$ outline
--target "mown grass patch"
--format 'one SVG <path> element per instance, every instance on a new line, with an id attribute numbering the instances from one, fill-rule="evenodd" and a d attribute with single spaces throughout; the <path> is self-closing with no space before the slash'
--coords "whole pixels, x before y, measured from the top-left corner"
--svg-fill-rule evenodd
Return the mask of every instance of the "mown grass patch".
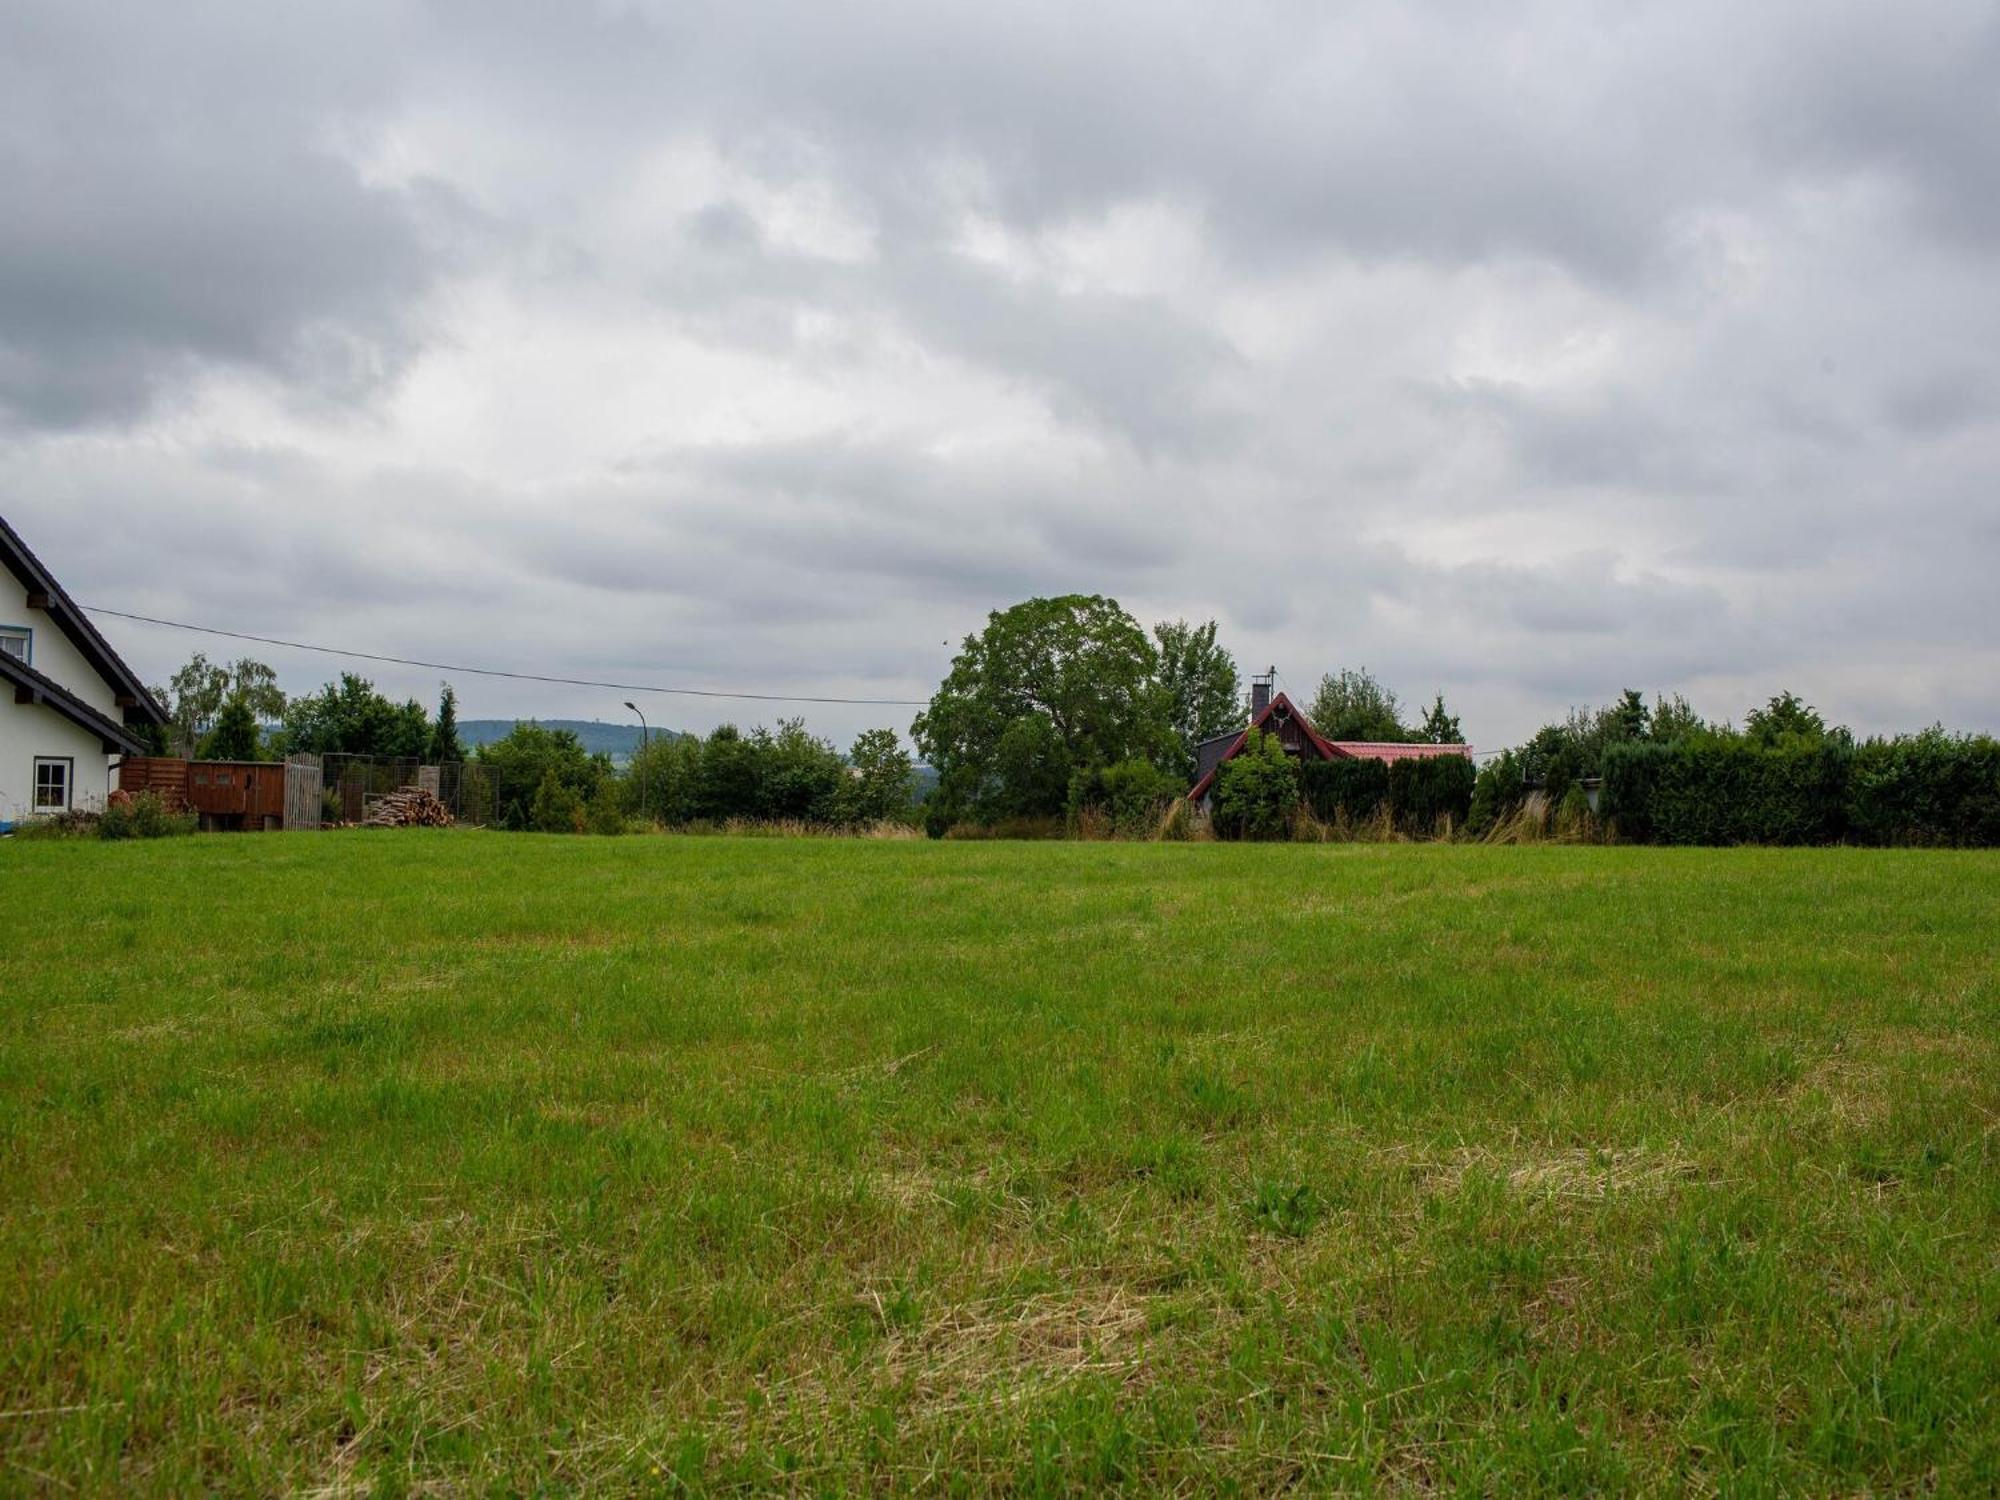
<path id="1" fill-rule="evenodd" d="M 11 924 L 0 960 L 0 1471 L 11 1489 L 1089 1490 L 1097 1488 L 1990 1489 L 2000 1482 L 1999 858 L 1977 853 L 1364 846 L 1272 847 L 566 838 L 414 832 L 0 847 Z"/>

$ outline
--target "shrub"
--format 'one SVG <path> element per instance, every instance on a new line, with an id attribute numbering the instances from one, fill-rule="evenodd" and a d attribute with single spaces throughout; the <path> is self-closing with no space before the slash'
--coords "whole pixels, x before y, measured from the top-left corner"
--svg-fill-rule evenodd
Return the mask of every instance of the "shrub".
<path id="1" fill-rule="evenodd" d="M 1408 833 L 1428 836 L 1444 829 L 1466 825 L 1478 774 L 1469 758 L 1455 755 L 1400 759 L 1386 766 L 1388 804 L 1397 825 Z"/>
<path id="2" fill-rule="evenodd" d="M 579 794 L 560 778 L 554 767 L 545 772 L 532 800 L 529 812 L 530 825 L 537 831 L 548 833 L 582 832 L 584 824 L 584 804 Z"/>
<path id="3" fill-rule="evenodd" d="M 101 818 L 97 820 L 97 834 L 106 840 L 145 839 L 191 835 L 198 829 L 198 818 L 193 812 L 173 811 L 157 793 L 148 791 L 132 796 L 119 792 L 111 797 Z"/>
<path id="4" fill-rule="evenodd" d="M 1553 819 L 1554 828 L 1559 837 L 1568 840 L 1588 840 L 1595 830 L 1596 822 L 1587 793 L 1581 784 L 1572 780 L 1556 808 Z"/>
<path id="5" fill-rule="evenodd" d="M 1087 820 L 1101 817 L 1113 837 L 1144 838 L 1153 835 L 1166 811 L 1185 789 L 1180 778 L 1142 759 L 1135 758 L 1072 776 L 1069 797 L 1070 816 L 1080 832 Z"/>
<path id="6" fill-rule="evenodd" d="M 615 786 L 608 783 L 602 785 L 588 803 L 584 820 L 587 832 L 598 835 L 611 836 L 621 835 L 627 832 L 627 821 L 619 803 Z"/>
<path id="7" fill-rule="evenodd" d="M 1275 736 L 1260 732 L 1251 739 L 1240 754 L 1220 767 L 1215 784 L 1213 824 L 1218 834 L 1227 838 L 1270 839 L 1284 837 L 1292 814 L 1300 799 L 1298 767 Z"/>
<path id="8" fill-rule="evenodd" d="M 1509 750 L 1501 753 L 1479 771 L 1474 782 L 1465 827 L 1468 835 L 1475 838 L 1491 837 L 1504 825 L 1514 822 L 1526 792 L 1525 780 L 1521 759 L 1515 751 Z"/>

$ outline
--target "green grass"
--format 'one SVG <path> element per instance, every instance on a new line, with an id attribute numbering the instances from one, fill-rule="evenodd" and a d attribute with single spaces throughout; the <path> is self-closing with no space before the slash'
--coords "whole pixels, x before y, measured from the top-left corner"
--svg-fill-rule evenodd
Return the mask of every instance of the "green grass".
<path id="1" fill-rule="evenodd" d="M 0 846 L 0 1486 L 8 1490 L 1085 1490 L 1992 1491 L 2000 1480 L 2000 856 L 1914 852 L 940 844 L 409 833 Z"/>

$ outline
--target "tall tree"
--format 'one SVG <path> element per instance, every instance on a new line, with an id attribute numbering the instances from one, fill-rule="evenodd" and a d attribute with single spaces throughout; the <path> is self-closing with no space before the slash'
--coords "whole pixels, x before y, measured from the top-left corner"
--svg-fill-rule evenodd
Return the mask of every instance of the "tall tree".
<path id="1" fill-rule="evenodd" d="M 442 686 L 436 718 L 431 727 L 425 758 L 428 763 L 439 765 L 461 762 L 465 759 L 465 751 L 457 733 L 455 692 L 449 684 Z"/>
<path id="2" fill-rule="evenodd" d="M 1458 717 L 1448 713 L 1441 691 L 1435 697 L 1416 733 L 1418 741 L 1436 744 L 1465 744 Z"/>
<path id="3" fill-rule="evenodd" d="M 1412 737 L 1399 720 L 1400 706 L 1396 696 L 1363 667 L 1323 676 L 1308 715 L 1314 727 L 1328 739 L 1407 743 Z"/>
<path id="4" fill-rule="evenodd" d="M 288 700 L 278 686 L 275 671 L 266 664 L 246 657 L 228 664 L 211 661 L 199 651 L 170 680 L 166 687 L 154 689 L 154 695 L 167 710 L 171 721 L 167 733 L 167 752 L 182 758 L 193 757 L 231 699 L 242 699 L 254 722 L 275 722 L 285 715 Z"/>
<path id="5" fill-rule="evenodd" d="M 860 823 L 880 822 L 906 813 L 912 803 L 913 763 L 893 729 L 882 728 L 865 731 L 856 737 L 848 757 L 853 773 L 850 790 L 851 820 Z"/>
<path id="6" fill-rule="evenodd" d="M 918 747 L 940 776 L 933 802 L 940 816 L 1055 815 L 1063 810 L 1073 772 L 1159 753 L 1167 737 L 1156 677 L 1158 656 L 1143 629 L 1114 601 L 1100 595 L 1032 599 L 990 615 L 985 630 L 966 638 L 949 674 L 911 728 Z"/>
<path id="7" fill-rule="evenodd" d="M 1211 620 L 1195 626 L 1179 619 L 1154 625 L 1158 655 L 1158 678 L 1167 726 L 1175 738 L 1169 754 L 1175 763 L 1164 768 L 1191 780 L 1196 769 L 1196 746 L 1208 737 L 1241 727 L 1240 677 L 1232 655 L 1217 643 L 1217 623 Z"/>

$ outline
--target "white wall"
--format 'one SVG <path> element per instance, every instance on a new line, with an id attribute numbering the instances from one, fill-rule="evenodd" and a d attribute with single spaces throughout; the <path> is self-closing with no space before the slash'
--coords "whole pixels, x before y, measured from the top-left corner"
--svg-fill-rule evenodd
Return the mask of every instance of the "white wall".
<path id="1" fill-rule="evenodd" d="M 71 806 L 100 810 L 110 786 L 110 768 L 117 757 L 107 756 L 97 735 L 81 728 L 45 704 L 24 705 L 15 703 L 10 690 L 0 696 L 0 822 L 20 822 L 33 815 L 34 761 L 39 755 L 73 759 Z"/>
<path id="2" fill-rule="evenodd" d="M 0 626 L 25 627 L 33 632 L 29 664 L 117 722 L 122 722 L 122 713 L 116 706 L 116 691 L 102 679 L 46 613 L 26 607 L 27 592 L 4 568 L 0 569 Z"/>
<path id="3" fill-rule="evenodd" d="M 106 756 L 96 735 L 77 726 L 46 705 L 19 705 L 9 692 L 0 695 L 0 822 L 17 822 L 31 815 L 36 756 L 63 756 L 74 760 L 71 806 L 101 808 L 110 785 L 109 768 L 115 758 Z M 0 626 L 26 627 L 33 632 L 29 664 L 117 723 L 123 721 L 114 689 L 100 677 L 46 613 L 27 606 L 27 592 L 10 573 L 0 567 Z"/>

